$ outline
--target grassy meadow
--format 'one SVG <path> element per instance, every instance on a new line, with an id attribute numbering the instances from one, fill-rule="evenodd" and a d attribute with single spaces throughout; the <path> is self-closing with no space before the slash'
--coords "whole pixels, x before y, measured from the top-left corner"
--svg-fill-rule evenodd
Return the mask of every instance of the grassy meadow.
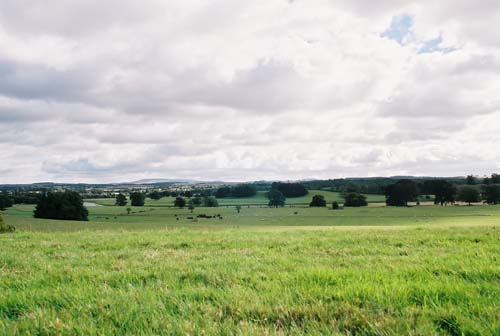
<path id="1" fill-rule="evenodd" d="M 219 206 L 244 205 L 248 204 L 257 205 L 267 205 L 269 201 L 264 191 L 258 191 L 254 197 L 237 198 L 231 197 L 218 199 Z M 311 190 L 308 195 L 300 197 L 290 198 L 287 199 L 286 203 L 290 205 L 299 204 L 309 204 L 314 195 L 323 195 L 330 206 L 333 201 L 343 202 L 343 198 L 341 197 L 340 193 L 323 190 Z M 146 199 L 146 206 L 173 206 L 175 197 L 165 197 L 159 200 Z M 378 195 L 366 194 L 368 202 L 375 203 L 384 203 L 385 199 L 384 195 Z M 87 200 L 102 205 L 115 205 L 115 199 L 94 199 L 90 200 Z"/>
<path id="2" fill-rule="evenodd" d="M 500 206 L 424 206 L 408 208 L 370 207 L 337 211 L 296 207 L 278 209 L 243 207 L 238 215 L 234 207 L 183 209 L 147 206 L 133 209 L 129 215 L 124 208 L 112 206 L 89 207 L 89 222 L 52 221 L 32 218 L 33 206 L 16 206 L 5 212 L 5 223 L 17 226 L 17 233 L 0 235 L 0 335 L 326 335 L 500 335 Z M 196 218 L 200 213 L 216 218 Z"/>

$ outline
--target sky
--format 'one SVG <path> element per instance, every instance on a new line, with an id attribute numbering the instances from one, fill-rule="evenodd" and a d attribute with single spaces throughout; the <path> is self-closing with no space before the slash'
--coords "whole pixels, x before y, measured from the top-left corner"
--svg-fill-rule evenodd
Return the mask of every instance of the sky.
<path id="1" fill-rule="evenodd" d="M 482 175 L 500 171 L 500 39 L 496 28 L 500 19 L 500 1 L 496 0 L 265 0 L 245 1 L 223 0 L 1 0 L 0 11 L 0 183 L 63 182 L 120 182 L 154 178 L 240 181 L 409 175 L 456 176 L 470 174 Z"/>

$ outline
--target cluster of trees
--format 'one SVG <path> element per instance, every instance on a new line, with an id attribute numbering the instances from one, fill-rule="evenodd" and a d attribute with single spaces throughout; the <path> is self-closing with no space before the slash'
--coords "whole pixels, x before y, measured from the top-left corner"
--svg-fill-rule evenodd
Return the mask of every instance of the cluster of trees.
<path id="1" fill-rule="evenodd" d="M 252 197 L 256 195 L 257 191 L 255 187 L 249 184 L 242 184 L 231 187 L 227 186 L 218 188 L 213 195 L 217 198 L 225 198 L 232 197 L 239 198 Z"/>
<path id="2" fill-rule="evenodd" d="M 6 208 L 12 207 L 14 203 L 13 199 L 6 194 L 2 193 L 0 195 L 0 210 L 2 211 L 8 209 Z"/>
<path id="3" fill-rule="evenodd" d="M 218 202 L 216 198 L 212 196 L 208 196 L 202 197 L 197 196 L 192 198 L 187 201 L 182 197 L 176 197 L 174 204 L 175 207 L 183 208 L 187 205 L 190 210 L 192 210 L 196 207 L 202 206 L 207 207 L 217 207 L 219 206 Z"/>
<path id="4" fill-rule="evenodd" d="M 286 198 L 290 198 L 306 196 L 308 192 L 307 188 L 302 184 L 298 183 L 287 183 L 275 182 L 271 184 L 271 189 L 277 190 L 281 192 Z"/>
<path id="5" fill-rule="evenodd" d="M 465 202 L 469 204 L 479 202 L 483 200 L 489 204 L 500 204 L 500 185 L 496 184 L 491 184 L 480 186 L 476 186 L 470 183 L 459 187 L 446 180 L 433 179 L 424 181 L 420 183 L 409 179 L 403 179 L 386 187 L 384 193 L 386 197 L 386 203 L 390 206 L 407 206 L 409 202 L 418 202 L 421 195 L 434 195 L 434 203 L 442 205 L 455 203 L 457 201 Z"/>
<path id="6" fill-rule="evenodd" d="M 82 198 L 78 192 L 70 191 L 64 192 L 50 192 L 46 193 L 41 196 L 34 212 L 34 217 L 37 218 L 67 220 L 88 221 L 88 210 L 84 207 Z"/>

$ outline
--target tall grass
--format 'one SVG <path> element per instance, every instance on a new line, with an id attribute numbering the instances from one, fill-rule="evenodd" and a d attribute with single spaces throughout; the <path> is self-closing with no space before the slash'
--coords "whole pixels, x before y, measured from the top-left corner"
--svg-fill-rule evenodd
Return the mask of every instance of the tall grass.
<path id="1" fill-rule="evenodd" d="M 0 237 L 0 334 L 39 335 L 160 335 L 232 335 L 237 334 L 254 335 L 273 334 L 282 335 L 323 334 L 356 335 L 496 335 L 500 334 L 500 227 L 412 227 L 387 230 L 383 228 L 311 230 L 247 230 L 235 229 L 215 230 L 178 228 L 149 230 L 137 232 L 114 230 L 47 233 L 27 231 Z"/>

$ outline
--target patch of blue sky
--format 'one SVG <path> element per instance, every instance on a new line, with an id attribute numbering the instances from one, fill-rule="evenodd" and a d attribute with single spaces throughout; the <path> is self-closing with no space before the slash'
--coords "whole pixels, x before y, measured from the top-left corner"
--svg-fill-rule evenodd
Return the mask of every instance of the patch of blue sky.
<path id="1" fill-rule="evenodd" d="M 413 25 L 413 18 L 408 15 L 404 14 L 393 17 L 390 27 L 386 31 L 381 34 L 381 36 L 387 38 L 397 41 L 399 44 L 403 45 L 407 36 L 411 33 L 411 29 Z"/>
<path id="2" fill-rule="evenodd" d="M 430 53 L 438 52 L 445 53 L 449 53 L 454 51 L 458 49 L 451 47 L 447 48 L 443 48 L 439 45 L 441 45 L 443 41 L 442 36 L 438 37 L 424 42 L 422 46 L 418 51 L 419 54 Z"/>

